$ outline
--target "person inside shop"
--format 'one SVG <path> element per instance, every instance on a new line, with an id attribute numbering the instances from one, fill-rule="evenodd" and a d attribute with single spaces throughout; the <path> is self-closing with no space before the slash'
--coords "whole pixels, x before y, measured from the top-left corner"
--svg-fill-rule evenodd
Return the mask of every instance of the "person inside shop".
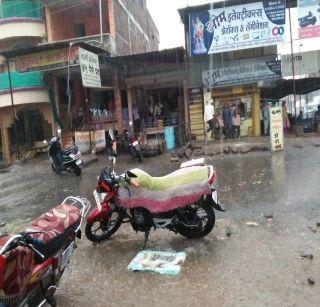
<path id="1" fill-rule="evenodd" d="M 240 117 L 240 113 L 236 110 L 233 111 L 232 120 L 232 124 L 233 138 L 240 138 L 240 121 L 241 121 Z"/>
<path id="2" fill-rule="evenodd" d="M 135 132 L 139 132 L 140 130 L 141 123 L 139 111 L 136 103 L 133 104 L 132 112 L 134 124 L 134 130 Z"/>
<path id="3" fill-rule="evenodd" d="M 215 139 L 221 140 L 222 139 L 224 124 L 223 126 L 223 121 L 220 113 L 218 111 L 218 113 L 214 115 L 214 119 L 215 135 Z"/>
<path id="4" fill-rule="evenodd" d="M 213 120 L 214 114 L 214 110 L 213 101 L 211 97 L 207 102 L 205 108 L 204 116 L 204 120 L 208 125 L 209 126 L 206 131 L 207 133 L 211 131 L 213 131 L 214 127 Z"/>
<path id="5" fill-rule="evenodd" d="M 245 106 L 244 102 L 240 99 L 238 107 L 240 112 L 240 116 L 241 118 L 245 118 L 246 117 L 245 114 Z"/>
<path id="6" fill-rule="evenodd" d="M 161 116 L 162 112 L 162 110 L 163 106 L 159 100 L 157 100 L 154 106 L 154 117 Z"/>
<path id="7" fill-rule="evenodd" d="M 263 120 L 264 134 L 265 136 L 269 134 L 269 111 L 270 107 L 268 103 L 264 103 L 262 107 L 262 116 Z"/>
<path id="8" fill-rule="evenodd" d="M 297 119 L 298 123 L 302 123 L 304 119 L 303 111 L 300 111 Z"/>
<path id="9" fill-rule="evenodd" d="M 290 124 L 287 111 L 286 105 L 286 101 L 283 100 L 282 103 L 282 110 L 283 122 L 283 126 L 284 134 L 288 134 L 289 132 Z"/>
<path id="10" fill-rule="evenodd" d="M 319 131 L 320 117 L 320 105 L 318 105 L 317 110 L 314 114 L 314 122 L 315 128 L 314 126 L 315 132 L 317 132 Z"/>
<path id="11" fill-rule="evenodd" d="M 231 138 L 232 136 L 232 113 L 230 107 L 228 103 L 226 103 L 223 112 L 223 121 L 225 132 L 225 138 Z"/>

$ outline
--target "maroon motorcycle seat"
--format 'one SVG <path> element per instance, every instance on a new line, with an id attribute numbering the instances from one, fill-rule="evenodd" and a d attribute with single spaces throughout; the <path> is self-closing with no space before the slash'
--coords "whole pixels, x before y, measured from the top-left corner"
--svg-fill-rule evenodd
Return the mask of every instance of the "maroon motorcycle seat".
<path id="1" fill-rule="evenodd" d="M 81 211 L 77 207 L 70 205 L 59 205 L 42 215 L 31 223 L 31 225 L 27 228 L 26 232 L 40 232 L 30 235 L 34 238 L 40 240 L 44 243 L 36 247 L 47 257 L 52 255 L 62 247 L 68 237 L 74 233 L 80 223 L 81 217 Z"/>

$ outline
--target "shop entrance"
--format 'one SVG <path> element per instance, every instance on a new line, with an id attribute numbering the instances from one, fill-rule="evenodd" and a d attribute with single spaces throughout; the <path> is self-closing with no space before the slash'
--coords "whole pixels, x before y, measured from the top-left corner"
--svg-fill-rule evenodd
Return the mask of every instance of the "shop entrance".
<path id="1" fill-rule="evenodd" d="M 252 120 L 252 95 L 247 95 L 245 96 L 239 96 L 223 98 L 218 98 L 214 100 L 215 116 L 215 139 L 226 138 L 231 138 L 246 137 L 252 134 L 251 130 L 253 125 Z M 223 126 L 223 129 L 220 127 Z"/>
<path id="2" fill-rule="evenodd" d="M 35 146 L 35 142 L 42 142 L 47 136 L 51 134 L 51 129 L 49 123 L 44 121 L 42 113 L 36 109 L 25 109 L 17 111 L 17 116 L 13 125 L 9 128 L 9 132 L 11 148 L 11 152 L 16 152 L 18 144 L 20 150 L 29 149 Z"/>
<path id="3" fill-rule="evenodd" d="M 215 112 L 214 119 L 214 135 L 215 139 L 222 139 L 226 138 L 228 139 L 242 137 L 260 136 L 260 92 L 256 85 L 249 86 L 240 86 L 218 89 L 213 90 L 211 93 L 213 100 Z"/>
<path id="4" fill-rule="evenodd" d="M 139 111 L 141 111 L 142 117 L 142 129 L 146 134 L 151 133 L 156 130 L 161 133 L 164 133 L 165 127 L 171 127 L 172 131 L 174 131 L 174 142 L 176 146 L 183 142 L 185 129 L 184 114 L 183 87 L 175 86 L 168 87 L 153 89 L 149 89 L 145 90 L 147 105 L 139 105 Z"/>

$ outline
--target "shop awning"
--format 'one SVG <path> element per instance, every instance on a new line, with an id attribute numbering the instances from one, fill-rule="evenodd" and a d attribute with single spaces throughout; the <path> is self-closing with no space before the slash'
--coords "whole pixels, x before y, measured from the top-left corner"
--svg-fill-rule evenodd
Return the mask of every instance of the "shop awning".
<path id="1" fill-rule="evenodd" d="M 276 87 L 268 88 L 261 88 L 261 97 L 269 99 L 273 99 L 277 100 L 287 96 L 294 93 L 293 86 L 293 79 L 287 80 L 282 79 L 278 81 Z M 320 89 L 320 78 L 306 78 L 302 79 L 295 79 L 295 89 L 296 95 L 303 95 Z"/>
<path id="2" fill-rule="evenodd" d="M 61 48 L 66 48 L 70 46 L 70 42 L 68 41 L 59 41 L 61 42 L 47 43 L 38 45 L 20 49 L 17 49 L 5 51 L 0 51 L 0 55 L 7 58 L 13 58 L 19 56 L 38 52 L 45 51 L 53 50 Z M 85 48 L 87 50 L 93 52 L 97 54 L 104 53 L 108 53 L 107 51 L 103 49 L 85 42 L 76 42 L 71 44 L 74 45 Z"/>

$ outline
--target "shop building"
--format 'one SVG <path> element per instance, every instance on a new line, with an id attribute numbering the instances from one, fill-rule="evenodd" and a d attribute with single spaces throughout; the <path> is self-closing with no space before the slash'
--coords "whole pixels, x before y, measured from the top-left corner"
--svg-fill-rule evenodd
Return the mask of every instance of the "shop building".
<path id="1" fill-rule="evenodd" d="M 23 153 L 27 149 L 34 148 L 42 139 L 53 134 L 53 122 L 46 85 L 42 80 L 40 72 L 31 72 L 27 74 L 23 74 L 16 70 L 15 63 L 0 56 L 0 160 L 11 161 L 17 158 L 21 158 Z M 46 32 L 41 6 L 39 1 L 34 0 L 22 1 L 24 0 L 14 1 L 1 0 L 0 5 L 0 51 L 17 49 L 39 44 L 45 40 Z"/>
<path id="2" fill-rule="evenodd" d="M 175 144 L 183 143 L 189 127 L 188 108 L 188 90 L 186 74 L 185 57 L 185 51 L 183 47 L 127 56 L 116 58 L 125 68 L 125 84 L 127 93 L 128 111 L 128 119 L 134 123 L 136 132 L 143 131 L 143 135 L 147 138 L 163 138 L 164 136 L 166 127 L 170 127 L 174 133 Z"/>
<path id="3" fill-rule="evenodd" d="M 16 112 L 19 105 L 28 104 L 28 108 L 34 110 L 35 104 L 41 105 L 42 112 L 35 118 L 33 114 L 28 121 L 33 123 L 32 127 L 37 125 L 39 117 L 43 118 L 43 132 L 32 133 L 38 135 L 27 144 L 26 148 L 32 148 L 41 139 L 53 134 L 56 129 L 56 125 L 62 126 L 64 135 L 69 136 L 76 131 L 106 129 L 111 125 L 121 131 L 123 126 L 122 108 L 127 104 L 127 100 L 124 82 L 124 71 L 111 64 L 109 57 L 158 50 L 159 40 L 158 31 L 147 9 L 145 0 L 138 1 L 120 0 L 94 0 L 76 3 L 72 1 L 44 1 L 25 1 L 25 5 L 32 5 L 32 9 L 20 7 L 21 1 L 2 1 L 0 5 L 7 8 L 2 10 L 4 22 L 0 19 L 0 51 L 5 57 L 0 68 L 6 81 L 2 84 L 9 84 L 6 64 L 8 58 L 10 63 L 13 91 L 18 87 L 20 94 L 22 90 L 28 89 L 28 95 L 21 97 L 14 93 L 13 98 L 17 101 L 13 111 L 8 88 L 0 89 L 0 107 L 7 107 L 1 113 L 1 134 L 3 158 L 7 161 L 15 159 L 16 142 L 12 134 L 16 129 L 12 129 L 13 116 Z M 78 57 L 78 47 L 84 42 L 84 48 L 99 55 L 99 59 L 101 71 L 101 87 L 91 88 L 82 86 Z M 5 95 L 6 102 L 1 101 L 1 94 Z M 14 45 L 15 39 L 23 44 Z M 19 23 L 18 28 L 24 30 L 18 32 L 16 23 Z M 14 49 L 25 51 L 15 53 Z M 21 39 L 20 35 L 25 35 L 25 40 Z M 14 11 L 17 17 L 11 17 Z M 26 82 L 33 82 L 26 87 Z M 21 11 L 16 12 L 19 6 Z M 6 32 L 2 32 L 2 26 Z M 35 15 L 29 16 L 30 12 Z M 46 126 L 47 121 L 50 127 Z"/>
<path id="4" fill-rule="evenodd" d="M 260 122 L 262 99 L 261 93 L 266 89 L 272 89 L 278 86 L 277 80 L 281 79 L 281 63 L 278 59 L 277 52 L 277 43 L 283 40 L 282 34 L 265 40 L 270 33 L 269 28 L 273 27 L 272 18 L 266 23 L 267 18 L 263 15 L 268 11 L 264 8 L 262 2 L 248 1 L 240 5 L 235 1 L 224 1 L 210 4 L 184 8 L 179 11 L 185 30 L 185 38 L 189 92 L 189 112 L 191 137 L 200 140 L 204 140 L 208 125 L 204 122 L 204 112 L 207 101 L 212 97 L 214 106 L 215 116 L 219 115 L 223 118 L 225 109 L 230 109 L 231 114 L 237 113 L 241 116 L 240 129 L 240 137 L 253 136 L 259 136 L 261 132 Z M 283 20 L 277 21 L 280 28 L 284 24 L 285 4 L 280 9 L 272 7 L 274 11 L 278 9 L 283 16 Z M 226 134 L 224 126 L 225 137 L 233 137 Z M 209 133 L 206 138 L 214 136 Z"/>

